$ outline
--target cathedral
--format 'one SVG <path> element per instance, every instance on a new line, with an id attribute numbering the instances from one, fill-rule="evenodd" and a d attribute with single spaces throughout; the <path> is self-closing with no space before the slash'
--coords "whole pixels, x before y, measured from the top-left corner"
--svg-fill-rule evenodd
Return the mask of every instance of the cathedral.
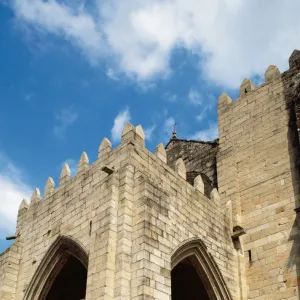
<path id="1" fill-rule="evenodd" d="M 90 164 L 87 155 L 84 151 L 79 161 L 77 175 L 71 178 L 69 165 L 64 164 L 57 186 L 49 176 L 42 197 L 38 188 L 34 190 L 30 202 L 23 200 L 19 208 L 13 245 L 0 255 L 0 300 L 217 300 L 300 300 L 300 245 L 299 241 L 300 225 L 299 181 L 300 161 L 300 51 L 294 50 L 289 59 L 289 69 L 282 73 L 272 64 L 264 73 L 264 83 L 255 87 L 251 80 L 246 79 L 241 83 L 239 99 L 232 101 L 227 94 L 222 94 L 218 101 L 218 117 L 219 139 L 211 142 L 180 139 L 175 132 L 167 145 L 159 144 L 153 153 L 145 148 L 145 135 L 141 126 L 125 125 L 120 144 L 113 149 L 109 140 L 104 137 L 98 150 L 98 159 Z"/>

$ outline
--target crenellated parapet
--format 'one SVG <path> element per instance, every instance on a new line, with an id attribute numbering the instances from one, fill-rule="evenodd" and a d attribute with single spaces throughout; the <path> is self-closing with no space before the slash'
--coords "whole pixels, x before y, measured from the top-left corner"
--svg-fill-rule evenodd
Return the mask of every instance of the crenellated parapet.
<path id="1" fill-rule="evenodd" d="M 120 144 L 113 148 L 109 140 L 105 137 L 97 150 L 99 159 L 90 163 L 86 152 L 82 152 L 78 162 L 78 171 L 72 176 L 67 162 L 62 167 L 59 180 L 56 185 L 51 177 L 46 180 L 43 198 L 38 188 L 34 189 L 30 205 L 24 200 L 20 206 L 16 242 L 22 241 L 22 259 L 19 278 L 18 299 L 38 298 L 39 287 L 43 278 L 43 273 L 51 270 L 53 266 L 48 264 L 48 259 L 58 254 L 69 256 L 68 251 L 75 250 L 71 240 L 83 246 L 88 256 L 88 274 L 86 299 L 93 299 L 90 294 L 96 294 L 92 283 L 103 277 L 98 284 L 99 290 L 98 296 L 103 288 L 109 287 L 110 299 L 115 299 L 125 291 L 129 292 L 131 285 L 141 281 L 135 274 L 141 276 L 140 267 L 134 260 L 141 260 L 146 253 L 143 244 L 151 240 L 151 246 L 159 251 L 148 250 L 151 255 L 150 263 L 154 266 L 162 266 L 164 275 L 169 276 L 171 251 L 180 243 L 189 238 L 203 235 L 209 247 L 214 243 L 213 251 L 217 252 L 220 247 L 230 256 L 231 241 L 218 234 L 220 229 L 229 232 L 228 221 L 217 197 L 213 193 L 211 200 L 205 188 L 206 182 L 202 174 L 191 180 L 187 180 L 187 160 L 179 156 L 173 166 L 167 164 L 167 154 L 164 146 L 161 142 L 152 154 L 145 146 L 145 135 L 141 126 L 134 126 L 128 123 L 124 128 Z M 66 243 L 53 250 L 58 240 Z M 164 250 L 164 256 L 158 257 L 157 252 Z M 220 262 L 220 268 L 227 272 Z M 158 245 L 165 245 L 162 250 Z M 217 256 L 216 262 L 221 261 Z"/>
<path id="2" fill-rule="evenodd" d="M 39 188 L 35 188 L 33 193 L 31 199 L 30 205 L 34 205 L 34 204 L 39 202 L 40 200 L 40 192 Z"/>
<path id="3" fill-rule="evenodd" d="M 126 123 L 122 132 L 122 135 L 121 140 L 122 144 L 127 143 L 125 142 L 130 142 L 136 145 L 136 146 L 140 146 L 144 147 L 145 145 L 145 135 L 141 125 L 139 125 L 136 127 L 129 123 Z"/>
<path id="4" fill-rule="evenodd" d="M 65 163 L 61 172 L 60 176 L 60 180 L 59 184 L 60 186 L 63 185 L 69 181 L 71 176 L 71 173 L 69 165 L 66 163 Z"/>
<path id="5" fill-rule="evenodd" d="M 295 105 L 300 103 L 299 83 L 300 59 L 299 51 L 295 51 L 290 58 L 290 71 L 281 74 L 276 66 L 270 66 L 265 73 L 265 83 L 256 88 L 249 78 L 242 81 L 239 100 L 233 102 L 227 94 L 221 94 L 219 101 L 219 141 L 209 142 L 172 139 L 166 147 L 161 143 L 151 153 L 145 146 L 145 134 L 141 125 L 135 126 L 129 123 L 124 126 L 120 144 L 113 148 L 109 140 L 104 138 L 99 147 L 97 160 L 91 163 L 86 152 L 82 152 L 78 162 L 77 172 L 73 177 L 67 163 L 62 166 L 59 181 L 55 184 L 51 176 L 47 179 L 42 197 L 39 188 L 34 189 L 30 204 L 23 200 L 19 207 L 17 229 L 14 237 L 15 243 L 5 255 L 0 256 L 1 283 L 10 294 L 8 299 L 44 299 L 55 284 L 59 273 L 66 262 L 72 263 L 72 257 L 79 261 L 87 271 L 86 287 L 85 299 L 155 299 L 172 299 L 172 277 L 179 263 L 186 266 L 191 263 L 205 277 L 204 286 L 211 282 L 209 298 L 236 299 L 261 298 L 261 289 L 271 299 L 294 298 L 298 282 L 297 259 L 293 268 L 286 268 L 292 258 L 297 258 L 299 250 L 299 228 L 295 211 L 299 211 L 299 171 L 295 166 L 296 160 L 294 156 L 297 146 L 291 138 L 296 136 L 297 130 L 291 122 L 285 101 L 289 96 Z M 220 284 L 228 288 L 218 293 Z M 258 274 L 263 274 L 264 282 L 260 280 Z M 12 277 L 16 283 L 12 286 Z"/>
<path id="6" fill-rule="evenodd" d="M 271 65 L 270 65 L 266 71 L 264 75 L 265 81 L 267 83 L 269 83 L 273 81 L 274 80 L 275 80 L 280 77 L 280 72 L 277 66 Z"/>
<path id="7" fill-rule="evenodd" d="M 220 96 L 218 102 L 218 107 L 219 117 L 224 112 L 228 111 L 228 109 L 235 107 L 233 106 L 242 105 L 239 101 L 247 101 L 247 98 L 253 95 L 260 93 L 260 90 L 268 85 L 281 78 L 285 73 L 290 72 L 294 72 L 300 69 L 300 50 L 294 50 L 289 59 L 289 70 L 286 72 L 281 74 L 277 66 L 271 64 L 267 69 L 264 74 L 264 83 L 256 87 L 250 79 L 246 78 L 243 80 L 240 86 L 240 97 L 233 102 L 230 97 L 225 93 Z"/>
<path id="8" fill-rule="evenodd" d="M 71 173 L 69 165 L 65 163 L 62 168 L 59 179 L 59 183 L 57 187 L 55 187 L 55 182 L 50 176 L 47 180 L 44 189 L 44 194 L 41 198 L 40 189 L 35 188 L 29 205 L 24 199 L 22 202 L 18 211 L 24 213 L 31 210 L 31 207 L 35 207 L 45 201 L 51 202 L 56 195 L 66 191 L 73 182 L 88 181 L 88 176 L 92 179 L 92 175 L 85 176 L 84 174 L 90 170 L 99 170 L 108 176 L 114 172 L 113 159 L 108 160 L 108 158 L 113 156 L 119 149 L 128 145 L 135 148 L 140 149 L 141 146 L 147 154 L 148 150 L 145 147 L 145 135 L 141 125 L 135 126 L 127 122 L 123 129 L 121 140 L 121 144 L 114 149 L 112 149 L 112 143 L 106 138 L 103 139 L 98 149 L 98 160 L 91 164 L 89 164 L 89 159 L 86 152 L 82 152 L 80 159 L 79 158 L 77 173 L 75 176 L 71 177 Z M 178 175 L 181 180 L 186 181 L 187 171 L 183 158 L 178 158 L 173 169 L 167 166 L 167 154 L 164 146 L 161 142 L 156 148 L 154 154 L 159 162 L 163 163 L 168 170 Z M 197 191 L 204 195 L 204 183 L 200 174 L 192 184 Z"/>
<path id="9" fill-rule="evenodd" d="M 86 152 L 83 152 L 80 158 L 78 165 L 78 169 L 77 173 L 79 173 L 83 172 L 87 170 L 89 166 L 89 160 Z"/>
<path id="10" fill-rule="evenodd" d="M 155 155 L 161 160 L 165 163 L 167 163 L 167 156 L 165 148 L 163 144 L 161 142 L 155 149 Z"/>
<path id="11" fill-rule="evenodd" d="M 186 168 L 184 162 L 182 158 L 180 158 L 176 161 L 175 166 L 175 170 L 182 178 L 186 179 Z"/>
<path id="12" fill-rule="evenodd" d="M 261 289 L 250 285 L 257 279 L 257 274 L 265 272 L 266 265 L 264 261 L 277 261 L 276 269 L 278 273 L 283 269 L 291 255 L 298 255 L 299 245 L 293 245 L 295 251 L 288 246 L 288 241 L 294 238 L 289 229 L 294 226 L 296 217 L 294 208 L 298 206 L 299 198 L 300 108 L 300 50 L 295 50 L 289 58 L 289 69 L 281 74 L 277 66 L 271 64 L 266 70 L 264 76 L 264 83 L 256 87 L 248 78 L 241 83 L 239 98 L 233 101 L 225 93 L 220 96 L 218 104 L 219 148 L 217 159 L 218 181 L 218 191 L 211 191 L 211 198 L 220 202 L 223 207 L 227 207 L 227 215 L 231 218 L 232 236 L 237 252 L 247 256 L 240 281 L 240 285 L 244 292 L 249 290 L 248 299 L 250 294 L 255 298 L 259 299 Z M 278 252 L 269 251 L 276 239 L 276 245 L 285 245 L 282 253 L 286 256 L 278 262 Z M 263 284 L 270 286 L 278 278 L 270 274 Z M 281 295 L 268 291 L 268 299 L 283 298 L 287 291 Z M 283 227 L 281 221 L 282 215 L 290 216 Z M 254 264 L 256 272 L 252 273 L 251 268 Z M 296 283 L 298 274 L 293 273 Z M 244 280 L 247 273 L 247 284 Z"/>
<path id="13" fill-rule="evenodd" d="M 242 83 L 240 87 L 240 96 L 241 98 L 246 96 L 252 91 L 256 88 L 255 87 L 253 83 L 250 79 L 246 78 L 245 78 Z"/>
<path id="14" fill-rule="evenodd" d="M 46 197 L 51 196 L 51 195 L 54 191 L 55 187 L 55 183 L 53 179 L 50 176 L 47 180 L 44 190 L 44 197 Z"/>
<path id="15" fill-rule="evenodd" d="M 109 153 L 112 149 L 112 143 L 106 138 L 104 138 L 101 143 L 98 150 L 98 158 L 100 158 Z"/>

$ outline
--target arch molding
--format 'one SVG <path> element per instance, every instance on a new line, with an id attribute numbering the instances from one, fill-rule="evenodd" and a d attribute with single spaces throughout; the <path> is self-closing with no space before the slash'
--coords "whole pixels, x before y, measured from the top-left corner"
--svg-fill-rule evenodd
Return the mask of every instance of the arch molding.
<path id="1" fill-rule="evenodd" d="M 51 287 L 57 276 L 69 258 L 72 256 L 79 260 L 87 270 L 88 266 L 88 255 L 86 251 L 82 245 L 76 240 L 69 236 L 59 236 L 55 241 L 50 247 L 46 253 L 33 276 L 24 296 L 23 300 L 45 300 L 46 297 Z"/>
<path id="2" fill-rule="evenodd" d="M 199 239 L 192 239 L 181 245 L 178 248 L 172 255 L 171 260 L 171 265 L 172 269 L 182 261 L 187 260 L 194 266 L 208 293 L 211 300 L 233 300 L 229 290 L 223 277 L 217 265 L 212 256 L 207 250 L 206 245 Z"/>

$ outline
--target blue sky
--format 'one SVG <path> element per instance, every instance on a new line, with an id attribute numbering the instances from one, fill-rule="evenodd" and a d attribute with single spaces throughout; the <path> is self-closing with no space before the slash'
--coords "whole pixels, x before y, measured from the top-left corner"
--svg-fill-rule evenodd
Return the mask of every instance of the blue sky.
<path id="1" fill-rule="evenodd" d="M 74 173 L 82 151 L 86 151 L 91 162 L 96 161 L 98 145 L 105 136 L 115 145 L 119 144 L 120 133 L 125 122 L 129 121 L 135 125 L 142 124 L 147 136 L 147 148 L 152 151 L 156 145 L 169 140 L 174 122 L 178 123 L 177 129 L 179 138 L 211 140 L 217 137 L 217 99 L 224 90 L 234 99 L 238 97 L 239 85 L 245 77 L 251 78 L 256 84 L 262 82 L 264 72 L 270 64 L 276 64 L 282 72 L 288 68 L 288 57 L 295 48 L 300 48 L 300 22 L 297 14 L 300 10 L 299 0 L 280 1 L 236 0 L 193 1 L 173 0 L 150 0 L 145 3 L 135 0 L 89 1 L 0 0 L 0 188 L 0 252 L 9 246 L 4 236 L 15 233 L 15 222 L 18 206 L 24 197 L 29 203 L 34 187 L 39 187 L 42 193 L 48 176 L 52 176 L 57 184 L 63 162 L 67 161 Z"/>

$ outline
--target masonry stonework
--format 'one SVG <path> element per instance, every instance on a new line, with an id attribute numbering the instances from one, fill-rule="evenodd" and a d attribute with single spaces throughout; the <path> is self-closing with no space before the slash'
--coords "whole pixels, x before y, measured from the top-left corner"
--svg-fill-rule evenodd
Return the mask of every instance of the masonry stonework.
<path id="1" fill-rule="evenodd" d="M 145 137 L 142 127 L 128 124 L 124 127 L 121 144 L 113 150 L 110 142 L 104 137 L 98 151 L 98 160 L 90 165 L 87 155 L 84 151 L 79 161 L 77 175 L 71 178 L 68 165 L 64 165 L 57 188 L 52 178 L 47 179 L 42 200 L 39 189 L 35 189 L 30 204 L 23 200 L 19 209 L 14 244 L 0 255 L 0 299 L 7 300 L 98 299 L 113 300 L 130 300 L 211 299 L 215 300 L 246 299 L 268 300 L 285 299 L 299 299 L 300 262 L 299 225 L 299 191 L 300 67 L 299 51 L 295 51 L 290 58 L 290 69 L 281 75 L 275 66 L 270 66 L 265 73 L 265 83 L 255 88 L 252 82 L 246 79 L 242 82 L 239 99 L 233 101 L 225 94 L 221 95 L 218 106 L 219 124 L 219 141 L 209 142 L 189 141 L 172 138 L 165 149 L 161 143 L 153 154 L 145 148 Z M 200 297 L 184 288 L 194 280 L 198 281 L 198 286 L 203 286 Z M 192 267 L 195 271 L 195 277 L 186 277 L 179 272 L 188 272 Z M 184 297 L 180 291 L 187 291 Z M 197 284 L 191 287 L 197 289 Z"/>

